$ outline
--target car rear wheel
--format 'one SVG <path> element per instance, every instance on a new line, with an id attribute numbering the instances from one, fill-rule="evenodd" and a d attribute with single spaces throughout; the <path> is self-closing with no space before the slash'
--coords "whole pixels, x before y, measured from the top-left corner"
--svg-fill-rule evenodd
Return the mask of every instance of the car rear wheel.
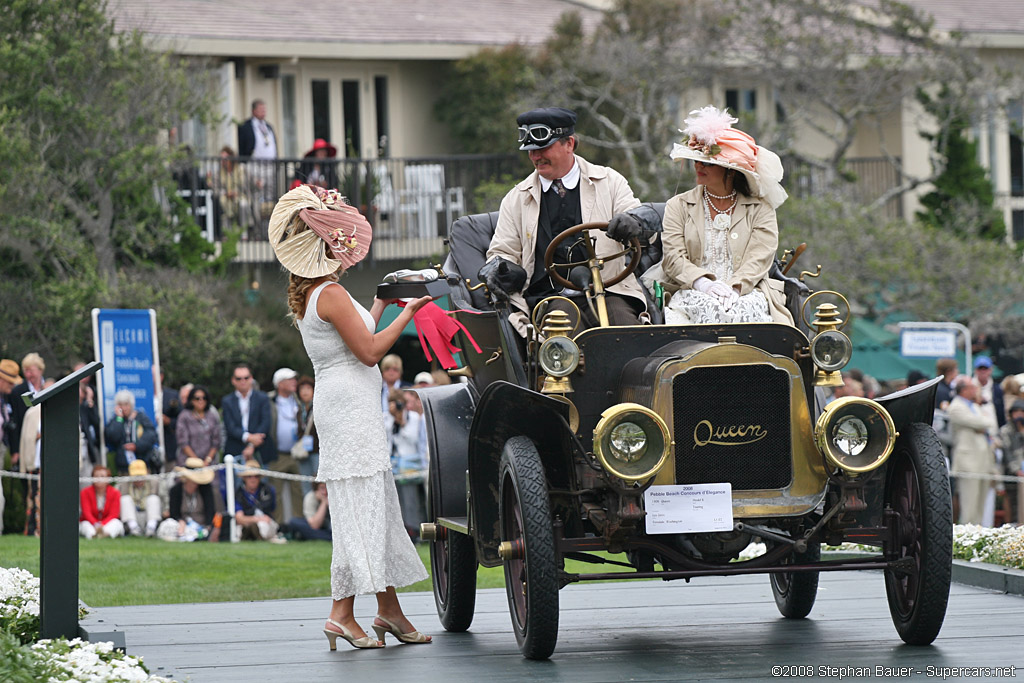
<path id="1" fill-rule="evenodd" d="M 890 463 L 886 491 L 886 506 L 898 515 L 898 527 L 893 535 L 895 542 L 884 547 L 887 561 L 902 560 L 906 566 L 900 569 L 886 569 L 884 573 L 887 597 L 893 622 L 902 640 L 911 645 L 929 645 L 937 636 L 941 628 L 947 607 L 951 577 L 952 551 L 952 520 L 951 499 L 948 475 L 940 443 L 933 429 L 928 425 L 915 423 L 898 438 Z"/>
<path id="2" fill-rule="evenodd" d="M 532 441 L 525 437 L 515 437 L 505 443 L 500 464 L 500 523 L 502 540 L 518 549 L 514 557 L 504 560 L 504 573 L 511 618 L 518 644 L 524 657 L 531 659 L 546 659 L 553 653 L 557 638 L 559 610 L 556 560 L 546 479 L 540 457 Z"/>
<path id="3" fill-rule="evenodd" d="M 816 598 L 819 576 L 819 572 L 788 572 L 786 573 L 771 573 L 770 578 L 773 595 L 777 606 L 782 616 L 792 619 L 801 619 L 806 617 L 813 607 Z M 820 544 L 814 541 L 804 553 L 795 553 L 786 560 L 786 564 L 801 564 L 819 562 L 821 553 Z"/>

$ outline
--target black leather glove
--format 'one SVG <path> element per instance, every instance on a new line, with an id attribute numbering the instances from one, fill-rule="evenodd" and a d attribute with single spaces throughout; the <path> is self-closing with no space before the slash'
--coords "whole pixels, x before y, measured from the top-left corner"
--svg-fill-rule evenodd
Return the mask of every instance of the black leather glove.
<path id="1" fill-rule="evenodd" d="M 624 244 L 628 244 L 633 238 L 641 238 L 644 232 L 643 228 L 639 219 L 632 214 L 623 212 L 616 214 L 610 219 L 606 232 L 607 236 Z"/>
<path id="2" fill-rule="evenodd" d="M 496 298 L 507 301 L 512 293 L 520 292 L 526 284 L 527 274 L 524 268 L 501 257 L 496 257 L 483 265 L 478 273 L 478 278 L 485 283 L 488 289 Z"/>

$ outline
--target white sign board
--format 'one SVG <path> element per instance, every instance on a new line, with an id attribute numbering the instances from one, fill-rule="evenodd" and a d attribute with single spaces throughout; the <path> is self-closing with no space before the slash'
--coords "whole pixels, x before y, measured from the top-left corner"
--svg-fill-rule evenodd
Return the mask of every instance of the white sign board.
<path id="1" fill-rule="evenodd" d="M 901 330 L 901 355 L 907 357 L 923 357 L 932 358 L 955 357 L 957 348 L 956 341 L 956 331 L 950 330 L 905 329 Z"/>
<path id="2" fill-rule="evenodd" d="M 656 534 L 731 531 L 733 527 L 731 483 L 715 483 L 710 484 L 676 485 L 658 485 L 649 487 L 644 493 L 646 533 Z"/>

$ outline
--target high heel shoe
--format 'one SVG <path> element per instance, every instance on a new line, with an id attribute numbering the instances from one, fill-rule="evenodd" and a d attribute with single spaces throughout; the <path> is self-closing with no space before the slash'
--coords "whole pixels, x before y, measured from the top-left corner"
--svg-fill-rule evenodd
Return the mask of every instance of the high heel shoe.
<path id="1" fill-rule="evenodd" d="M 432 642 L 430 636 L 423 634 L 418 631 L 413 631 L 406 633 L 401 633 L 399 629 L 394 623 L 379 615 L 376 618 L 382 621 L 388 626 L 381 626 L 375 623 L 371 626 L 376 634 L 379 641 L 384 642 L 384 633 L 390 633 L 401 642 L 411 644 L 419 644 Z"/>
<path id="2" fill-rule="evenodd" d="M 340 632 L 325 628 L 323 630 L 329 641 L 331 651 L 335 651 L 337 639 L 340 637 L 349 642 L 353 647 L 363 649 L 384 647 L 383 638 L 374 639 L 368 636 L 357 638 L 344 626 L 338 622 L 329 618 L 327 621 L 341 630 Z"/>

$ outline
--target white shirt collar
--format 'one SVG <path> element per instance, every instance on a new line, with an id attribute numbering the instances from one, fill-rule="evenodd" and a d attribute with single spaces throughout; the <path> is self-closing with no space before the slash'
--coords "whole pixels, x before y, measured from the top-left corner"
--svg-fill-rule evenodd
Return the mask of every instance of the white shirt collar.
<path id="1" fill-rule="evenodd" d="M 561 178 L 563 186 L 568 190 L 572 190 L 576 187 L 580 180 L 581 172 L 578 162 L 574 160 L 573 166 L 567 174 Z M 541 176 L 542 192 L 548 192 L 554 180 L 549 180 Z"/>

